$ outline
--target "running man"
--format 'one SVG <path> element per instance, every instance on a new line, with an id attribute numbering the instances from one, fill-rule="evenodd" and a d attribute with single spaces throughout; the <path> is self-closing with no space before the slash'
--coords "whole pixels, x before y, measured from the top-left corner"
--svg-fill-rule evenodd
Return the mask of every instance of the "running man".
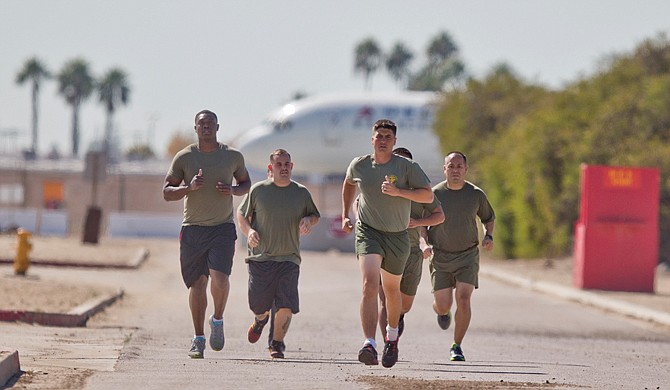
<path id="1" fill-rule="evenodd" d="M 190 358 L 203 358 L 206 341 L 204 330 L 207 302 L 207 288 L 210 275 L 212 280 L 211 293 L 214 305 L 214 314 L 208 318 L 211 329 L 210 346 L 215 351 L 222 350 L 225 342 L 224 333 L 223 315 L 229 292 L 229 281 L 237 236 L 233 218 L 233 195 L 242 196 L 249 191 L 251 183 L 242 153 L 216 140 L 219 127 L 217 115 L 208 109 L 196 113 L 194 127 L 199 142 L 187 146 L 176 154 L 166 175 L 163 196 L 166 201 L 184 200 L 184 216 L 180 236 L 180 261 L 183 280 L 189 290 L 189 305 L 195 334 L 189 352 Z"/>
<path id="2" fill-rule="evenodd" d="M 401 281 L 400 286 L 402 304 L 398 327 L 398 336 L 401 336 L 404 330 L 404 316 L 411 310 L 422 275 L 423 261 L 430 257 L 428 244 L 426 227 L 444 222 L 444 215 L 439 201 L 435 198 L 432 203 L 423 203 L 411 202 L 410 221 L 408 230 L 410 242 L 410 254 L 406 262 Z M 382 336 L 386 336 L 387 317 L 384 290 L 380 288 L 380 303 L 379 326 Z M 410 159 L 414 159 L 411 153 L 407 148 L 400 147 L 393 150 L 394 154 Z"/>
<path id="3" fill-rule="evenodd" d="M 378 300 L 380 276 L 385 295 L 388 322 L 386 339 L 382 357 L 382 366 L 391 368 L 398 360 L 398 327 L 401 309 L 400 281 L 410 249 L 407 229 L 409 225 L 411 202 L 429 203 L 434 201 L 429 179 L 417 163 L 392 153 L 396 140 L 397 127 L 394 122 L 383 118 L 373 124 L 371 141 L 374 153 L 354 158 L 348 167 L 342 190 L 342 229 L 350 233 L 354 228 L 349 217 L 358 187 L 360 192 L 358 204 L 358 219 L 356 223 L 355 247 L 363 279 L 362 298 L 360 306 L 361 323 L 365 339 L 363 347 L 359 352 L 357 359 L 367 365 L 378 365 L 375 336 L 378 320 Z"/>
<path id="4" fill-rule="evenodd" d="M 456 150 L 445 157 L 444 171 L 446 179 L 433 187 L 434 196 L 441 202 L 445 217 L 444 222 L 428 229 L 429 242 L 433 245 L 433 256 L 429 264 L 434 298 L 433 308 L 437 315 L 438 325 L 446 331 L 452 321 L 450 312 L 455 295 L 456 304 L 454 338 L 450 351 L 450 360 L 455 361 L 466 361 L 461 346 L 471 320 L 471 295 L 478 286 L 479 256 L 479 232 L 477 218 L 481 221 L 484 231 L 484 237 L 480 245 L 489 252 L 493 247 L 493 237 L 495 213 L 483 190 L 465 180 L 468 168 L 466 155 Z"/>
<path id="5" fill-rule="evenodd" d="M 284 358 L 285 345 L 284 340 L 293 315 L 299 312 L 298 283 L 301 259 L 299 247 L 301 235 L 310 234 L 312 226 L 319 222 L 320 215 L 309 192 L 305 187 L 291 179 L 293 165 L 290 154 L 286 150 L 277 149 L 270 155 L 269 178 L 252 186 L 251 190 L 238 209 L 238 221 L 241 231 L 248 237 L 248 257 L 244 260 L 248 263 L 249 278 L 248 291 L 249 307 L 256 316 L 248 331 L 248 341 L 254 343 L 258 341 L 264 327 L 268 323 L 272 311 L 274 311 L 274 328 L 269 349 L 271 358 Z"/>

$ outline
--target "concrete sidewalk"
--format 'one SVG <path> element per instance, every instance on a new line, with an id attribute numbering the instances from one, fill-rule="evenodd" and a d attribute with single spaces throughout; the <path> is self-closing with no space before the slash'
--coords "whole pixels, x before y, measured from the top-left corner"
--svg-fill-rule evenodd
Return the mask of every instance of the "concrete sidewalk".
<path id="1" fill-rule="evenodd" d="M 147 259 L 149 252 L 140 240 L 102 240 L 97 244 L 83 244 L 80 239 L 72 237 L 67 238 L 35 236 L 30 239 L 32 248 L 28 255 L 32 266 L 55 266 L 91 268 L 105 268 L 130 269 L 139 267 Z M 0 264 L 13 264 L 16 248 L 16 235 L 0 235 Z"/>
<path id="2" fill-rule="evenodd" d="M 571 258 L 566 258 L 547 260 L 497 260 L 482 258 L 482 263 L 480 269 L 480 275 L 531 290 L 587 305 L 670 328 L 670 270 L 663 265 L 656 267 L 654 293 L 623 292 L 617 291 L 593 290 L 586 290 L 574 287 L 573 280 L 573 264 Z"/>
<path id="3" fill-rule="evenodd" d="M 137 269 L 145 262 L 150 253 L 139 240 L 105 241 L 97 245 L 83 244 L 79 239 L 52 237 L 31 237 L 33 248 L 29 253 L 30 265 L 27 275 L 28 280 L 38 267 L 113 269 Z M 9 296 L 0 298 L 0 321 L 21 323 L 58 327 L 84 327 L 90 318 L 122 297 L 124 293 L 123 288 L 109 293 L 103 290 L 93 292 L 94 298 L 86 300 L 64 312 L 56 308 L 50 309 L 49 302 L 54 302 L 59 290 L 66 294 L 61 285 L 51 280 L 37 277 L 38 282 L 42 285 L 53 285 L 52 289 L 47 287 L 48 297 L 39 291 L 27 291 L 33 294 L 31 300 L 37 309 L 22 308 L 7 310 L 5 304 L 17 301 L 18 297 L 8 293 Z M 0 346 L 0 387 L 4 386 L 12 377 L 21 372 L 19 351 L 7 346 Z M 10 257 L 15 251 L 15 235 L 1 235 L 0 240 L 0 264 L 11 265 L 14 260 Z M 6 288 L 0 291 L 14 290 L 17 294 L 25 294 L 23 279 L 19 277 L 9 278 L 5 277 L 3 282 Z M 72 280 L 72 285 L 79 285 L 80 280 Z"/>

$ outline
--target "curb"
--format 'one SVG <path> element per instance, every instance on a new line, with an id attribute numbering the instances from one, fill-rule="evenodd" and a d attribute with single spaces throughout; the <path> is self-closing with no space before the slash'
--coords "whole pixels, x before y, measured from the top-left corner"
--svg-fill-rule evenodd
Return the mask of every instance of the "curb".
<path id="1" fill-rule="evenodd" d="M 30 265 L 48 266 L 67 267 L 92 268 L 121 269 L 134 269 L 139 268 L 149 255 L 149 250 L 146 248 L 140 248 L 133 259 L 127 264 L 101 263 L 80 262 L 42 259 L 30 259 Z M 14 264 L 14 259 L 0 258 L 0 264 Z"/>
<path id="2" fill-rule="evenodd" d="M 23 322 L 48 326 L 69 327 L 84 327 L 90 317 L 107 307 L 123 296 L 124 291 L 120 289 L 117 293 L 93 299 L 81 305 L 74 308 L 66 313 L 54 313 L 10 310 L 0 310 L 0 321 L 15 322 Z"/>
<path id="3" fill-rule="evenodd" d="M 11 378 L 20 373 L 20 365 L 18 351 L 14 350 L 7 350 L 3 347 L 0 347 L 0 387 L 4 388 L 4 387 L 8 382 Z"/>
<path id="4" fill-rule="evenodd" d="M 584 304 L 638 319 L 656 323 L 661 325 L 670 326 L 670 314 L 632 304 L 624 301 L 602 297 L 595 293 L 564 286 L 556 283 L 540 281 L 515 275 L 494 266 L 488 264 L 480 269 L 479 273 L 488 277 L 533 291 L 535 291 Z"/>

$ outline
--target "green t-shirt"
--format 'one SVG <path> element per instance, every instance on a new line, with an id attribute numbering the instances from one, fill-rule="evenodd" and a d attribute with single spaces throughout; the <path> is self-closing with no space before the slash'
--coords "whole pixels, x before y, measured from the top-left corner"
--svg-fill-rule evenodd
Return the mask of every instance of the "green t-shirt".
<path id="1" fill-rule="evenodd" d="M 253 185 L 238 209 L 241 214 L 247 218 L 251 217 L 251 227 L 258 232 L 260 239 L 259 245 L 254 248 L 248 248 L 248 256 L 245 261 L 291 261 L 299 265 L 301 260 L 299 249 L 300 238 L 299 229 L 300 220 L 304 217 L 313 215 L 320 217 L 319 211 L 313 201 L 310 192 L 302 185 L 293 181 L 286 187 L 280 187 L 274 184 L 270 178 Z"/>
<path id="2" fill-rule="evenodd" d="M 495 216 L 493 209 L 483 191 L 472 183 L 466 181 L 464 187 L 459 190 L 450 190 L 447 186 L 446 181 L 442 181 L 433 187 L 434 196 L 441 202 L 445 218 L 443 223 L 430 227 L 428 231 L 429 242 L 438 249 L 447 252 L 461 252 L 479 244 L 477 217 L 485 224 L 494 220 Z"/>
<path id="3" fill-rule="evenodd" d="M 243 156 L 238 150 L 231 148 L 219 142 L 219 148 L 211 152 L 201 152 L 195 144 L 189 145 L 176 154 L 168 171 L 168 176 L 188 184 L 201 168 L 205 182 L 203 187 L 186 195 L 184 199 L 184 214 L 183 225 L 215 226 L 224 223 L 233 222 L 233 201 L 232 196 L 222 196 L 216 188 L 217 182 L 221 182 L 229 185 L 233 185 L 233 178 L 240 178 L 248 175 Z"/>
<path id="4" fill-rule="evenodd" d="M 406 158 L 394 155 L 390 161 L 384 164 L 376 164 L 372 155 L 367 155 L 354 158 L 347 169 L 346 180 L 351 183 L 357 182 L 360 193 L 358 207 L 358 217 L 360 221 L 377 230 L 388 232 L 398 232 L 408 229 L 411 201 L 405 198 L 390 196 L 381 192 L 381 186 L 385 179 L 385 176 L 396 177 L 395 185 L 402 189 L 410 189 L 430 186 L 430 181 L 419 165 L 415 162 Z"/>
<path id="5" fill-rule="evenodd" d="M 433 210 L 434 210 L 441 205 L 437 197 L 434 197 L 433 202 L 429 203 L 425 203 L 411 202 L 411 206 L 410 217 L 414 219 L 419 219 L 431 214 Z M 410 240 L 410 248 L 418 248 L 420 245 L 420 234 L 419 229 L 422 227 L 417 227 L 409 229 L 408 228 L 408 232 Z"/>

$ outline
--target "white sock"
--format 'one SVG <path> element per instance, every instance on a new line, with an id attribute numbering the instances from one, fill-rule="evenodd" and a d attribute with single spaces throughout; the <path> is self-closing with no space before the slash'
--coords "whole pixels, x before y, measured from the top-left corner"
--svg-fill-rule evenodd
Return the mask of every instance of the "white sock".
<path id="1" fill-rule="evenodd" d="M 194 335 L 194 339 L 205 339 L 205 336 L 203 335 Z"/>
<path id="2" fill-rule="evenodd" d="M 388 325 L 386 326 L 387 340 L 390 341 L 396 341 L 398 338 L 398 328 L 393 328 Z"/>
<path id="3" fill-rule="evenodd" d="M 376 342 L 374 338 L 367 338 L 364 342 L 364 346 L 369 344 L 370 345 L 374 348 L 376 349 L 377 345 L 376 346 Z"/>
<path id="4" fill-rule="evenodd" d="M 216 319 L 213 315 L 212 317 L 212 321 L 216 323 L 224 322 L 223 321 L 223 317 L 220 319 Z"/>

